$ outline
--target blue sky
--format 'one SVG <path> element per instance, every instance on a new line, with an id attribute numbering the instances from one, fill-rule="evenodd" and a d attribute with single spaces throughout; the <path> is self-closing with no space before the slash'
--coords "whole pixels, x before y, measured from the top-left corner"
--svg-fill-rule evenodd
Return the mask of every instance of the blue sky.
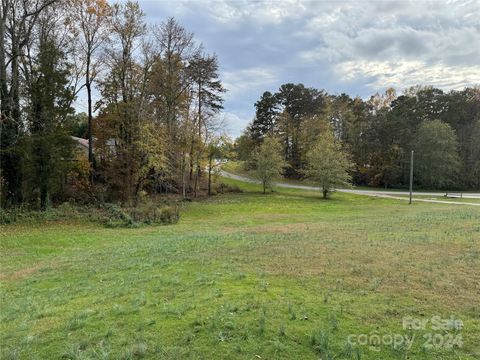
<path id="1" fill-rule="evenodd" d="M 416 84 L 433 85 L 447 90 L 480 84 L 480 2 L 476 0 L 468 1 L 374 1 L 331 2 L 327 1 L 178 1 L 139 0 L 148 23 L 159 23 L 172 16 L 188 30 L 194 33 L 197 41 L 203 43 L 207 52 L 216 53 L 219 59 L 221 77 L 228 91 L 225 97 L 225 117 L 229 134 L 236 137 L 254 116 L 254 103 L 265 90 L 274 91 L 282 84 L 288 82 L 301 82 L 308 86 L 324 89 L 331 93 L 346 93 L 363 98 L 392 86 L 399 91 Z"/>

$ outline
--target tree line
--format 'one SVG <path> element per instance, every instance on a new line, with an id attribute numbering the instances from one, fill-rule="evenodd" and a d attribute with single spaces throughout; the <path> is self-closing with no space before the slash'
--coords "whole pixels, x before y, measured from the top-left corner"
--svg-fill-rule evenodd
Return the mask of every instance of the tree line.
<path id="1" fill-rule="evenodd" d="M 134 1 L 110 4 L 105 0 L 2 0 L 0 29 L 1 145 L 1 206 L 27 204 L 45 209 L 49 203 L 73 198 L 82 201 L 118 201 L 135 204 L 143 192 L 152 193 L 173 192 L 195 197 L 207 184 L 211 192 L 211 176 L 214 160 L 228 142 L 217 134 L 222 124 L 219 113 L 223 106 L 224 87 L 219 79 L 217 58 L 205 50 L 184 27 L 171 17 L 160 24 L 148 25 L 140 6 Z M 72 136 L 88 139 L 88 156 L 82 155 L 77 141 Z M 85 109 L 85 113 L 75 113 L 75 100 Z M 87 93 L 84 102 L 78 97 L 81 92 Z M 100 100 L 94 101 L 95 94 L 100 94 Z M 204 174 L 207 167 L 209 177 Z"/>
<path id="2" fill-rule="evenodd" d="M 312 176 L 312 156 L 318 162 L 332 163 L 324 160 L 330 156 L 328 150 L 338 147 L 337 156 L 340 170 L 347 169 L 353 183 L 359 185 L 382 187 L 408 187 L 411 149 L 415 154 L 415 184 L 426 189 L 449 189 L 480 190 L 480 89 L 476 87 L 457 91 L 445 92 L 434 87 L 420 86 L 409 88 L 399 95 L 391 88 L 380 94 L 376 93 L 367 100 L 343 94 L 335 95 L 299 84 L 288 83 L 281 86 L 276 93 L 266 91 L 255 104 L 256 114 L 253 120 L 236 142 L 236 150 L 240 159 L 247 161 L 247 165 L 255 170 L 258 160 L 250 155 L 259 148 L 266 138 L 276 138 L 280 144 L 281 159 L 287 163 L 282 172 L 286 177 L 303 178 Z M 346 176 L 342 170 L 340 179 Z"/>
<path id="3" fill-rule="evenodd" d="M 231 153 L 230 141 L 219 134 L 225 89 L 220 81 L 216 56 L 205 51 L 190 32 L 172 18 L 158 24 L 148 25 L 139 4 L 133 1 L 110 4 L 105 0 L 2 0 L 0 19 L 0 98 L 1 102 L 0 167 L 1 205 L 5 207 L 23 204 L 44 209 L 51 203 L 73 199 L 81 202 L 114 201 L 135 205 L 144 194 L 175 193 L 185 198 L 212 192 L 212 173 L 217 164 L 216 159 Z M 415 149 L 415 182 L 424 188 L 480 189 L 480 88 L 446 92 L 432 87 L 413 87 L 398 96 L 393 88 L 364 100 L 290 83 L 282 85 L 276 93 L 265 92 L 255 104 L 256 117 L 236 142 L 235 152 L 241 160 L 247 160 L 262 180 L 278 173 L 295 178 L 311 177 L 324 183 L 326 192 L 334 185 L 351 181 L 358 185 L 394 187 L 408 184 L 409 153 Z M 81 139 L 86 139 L 86 156 L 80 149 Z M 79 106 L 86 111 L 80 113 L 75 111 Z"/>

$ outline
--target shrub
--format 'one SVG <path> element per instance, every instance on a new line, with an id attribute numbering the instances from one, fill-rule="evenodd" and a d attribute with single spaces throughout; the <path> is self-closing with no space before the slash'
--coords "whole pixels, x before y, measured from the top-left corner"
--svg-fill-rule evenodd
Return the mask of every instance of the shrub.
<path id="1" fill-rule="evenodd" d="M 122 208 L 117 205 L 113 204 L 104 204 L 104 208 L 106 212 L 105 214 L 104 221 L 105 225 L 110 227 L 129 226 L 133 225 L 134 222 L 130 215 L 125 212 Z"/>
<path id="2" fill-rule="evenodd" d="M 177 206 L 173 206 L 167 205 L 159 206 L 158 203 L 154 203 L 150 201 L 140 204 L 130 209 L 131 219 L 132 217 L 133 222 L 136 222 L 148 224 L 170 224 L 177 223 L 179 218 L 179 212 Z"/>
<path id="3" fill-rule="evenodd" d="M 38 211 L 23 207 L 19 207 L 7 209 L 0 208 L 0 224 L 8 224 L 18 222 L 35 222 L 75 220 L 85 220 L 99 222 L 109 227 L 133 227 L 142 224 L 173 224 L 178 222 L 179 218 L 179 211 L 177 206 L 165 205 L 159 206 L 159 204 L 150 201 L 135 207 L 124 208 L 116 204 L 106 203 L 99 206 L 92 206 L 78 205 L 66 202 L 55 208 L 50 208 L 45 211 Z"/>
<path id="4" fill-rule="evenodd" d="M 241 193 L 242 191 L 237 185 L 233 185 L 222 183 L 221 183 L 217 185 L 216 186 L 214 189 L 217 193 L 223 193 L 221 194 L 228 193 Z"/>
<path id="5" fill-rule="evenodd" d="M 179 216 L 178 207 L 166 206 L 162 208 L 161 207 L 159 217 L 160 223 L 165 224 L 170 224 L 177 223 L 179 219 Z"/>
<path id="6" fill-rule="evenodd" d="M 0 209 L 0 224 L 8 224 L 22 221 L 25 222 L 53 221 L 60 220 L 67 220 L 83 218 L 91 219 L 96 217 L 97 214 L 89 207 L 81 207 L 75 206 L 67 202 L 62 204 L 55 208 L 50 208 L 45 211 L 37 211 L 23 206 L 6 209 Z"/>
<path id="7" fill-rule="evenodd" d="M 0 224 L 9 224 L 15 222 L 17 219 L 16 212 L 14 211 L 8 210 L 1 208 L 0 209 Z"/>

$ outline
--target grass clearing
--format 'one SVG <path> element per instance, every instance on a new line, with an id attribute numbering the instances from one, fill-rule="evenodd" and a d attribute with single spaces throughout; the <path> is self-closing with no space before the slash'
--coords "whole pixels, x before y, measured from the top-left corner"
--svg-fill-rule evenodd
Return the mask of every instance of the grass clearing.
<path id="1" fill-rule="evenodd" d="M 452 202 L 473 203 L 475 204 L 478 203 L 480 204 L 480 198 L 467 198 L 469 197 L 464 198 L 450 197 L 446 197 L 443 195 L 436 196 L 426 195 L 415 195 L 414 193 L 414 200 L 417 199 L 435 200 Z M 400 195 L 398 196 L 408 198 L 408 196 L 404 196 Z"/>
<path id="2" fill-rule="evenodd" d="M 113 229 L 86 222 L 69 221 L 30 225 L 8 225 L 1 228 L 1 358 L 128 359 L 230 358 L 373 359 L 475 359 L 480 357 L 480 208 L 443 204 L 415 203 L 412 207 L 401 201 L 336 193 L 331 200 L 323 201 L 316 192 L 282 188 L 264 197 L 259 186 L 225 179 L 227 183 L 239 185 L 246 192 L 218 196 L 185 205 L 180 222 L 176 225 Z M 402 329 L 402 317 L 429 319 L 435 315 L 447 318 L 452 315 L 464 322 L 462 347 L 426 349 L 423 336 L 431 330 L 414 331 Z M 347 342 L 348 335 L 397 334 L 416 335 L 412 347 L 375 344 L 368 346 L 352 345 Z"/>

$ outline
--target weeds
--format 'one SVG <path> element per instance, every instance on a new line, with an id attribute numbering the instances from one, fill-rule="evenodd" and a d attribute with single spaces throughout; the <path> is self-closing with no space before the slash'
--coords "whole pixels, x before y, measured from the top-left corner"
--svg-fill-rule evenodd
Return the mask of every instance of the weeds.
<path id="1" fill-rule="evenodd" d="M 122 207 L 117 204 L 104 203 L 98 206 L 86 205 L 78 205 L 67 203 L 63 203 L 57 207 L 42 211 L 32 210 L 25 207 L 20 207 L 8 209 L 0 208 L 0 225 L 19 223 L 25 223 L 40 224 L 45 222 L 78 221 L 99 222 L 110 228 L 123 227 L 137 227 L 142 224 L 173 224 L 177 223 L 180 217 L 178 205 L 162 205 L 149 203 L 140 205 L 136 207 Z"/>
<path id="2" fill-rule="evenodd" d="M 328 334 L 322 330 L 317 330 L 312 333 L 310 342 L 313 349 L 323 360 L 333 360 L 334 356 L 330 349 L 330 340 Z"/>

